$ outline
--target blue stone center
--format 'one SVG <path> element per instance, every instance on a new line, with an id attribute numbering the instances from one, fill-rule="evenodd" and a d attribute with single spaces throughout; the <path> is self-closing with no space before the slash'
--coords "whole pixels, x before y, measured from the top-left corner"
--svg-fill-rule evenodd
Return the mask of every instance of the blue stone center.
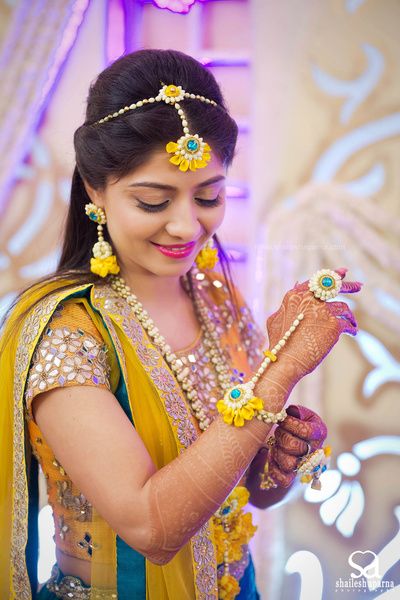
<path id="1" fill-rule="evenodd" d="M 96 213 L 92 212 L 90 212 L 89 217 L 92 220 L 97 221 L 97 217 Z"/>
<path id="2" fill-rule="evenodd" d="M 231 391 L 230 396 L 234 399 L 236 399 L 240 397 L 241 395 L 241 391 L 238 389 L 236 388 Z"/>
<path id="3" fill-rule="evenodd" d="M 322 286 L 327 288 L 332 287 L 333 283 L 333 278 L 329 276 L 324 276 L 322 280 Z"/>
<path id="4" fill-rule="evenodd" d="M 199 145 L 197 141 L 193 139 L 190 139 L 187 143 L 187 148 L 189 151 L 194 152 L 198 149 Z"/>

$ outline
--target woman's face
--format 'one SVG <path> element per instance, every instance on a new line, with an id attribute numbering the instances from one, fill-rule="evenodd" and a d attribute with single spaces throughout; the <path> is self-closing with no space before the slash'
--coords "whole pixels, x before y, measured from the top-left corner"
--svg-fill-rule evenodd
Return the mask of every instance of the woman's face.
<path id="1" fill-rule="evenodd" d="M 225 185 L 226 169 L 213 152 L 207 167 L 194 171 L 180 172 L 177 166 L 169 163 L 167 153 L 163 150 L 155 152 L 147 162 L 117 182 L 110 181 L 105 190 L 100 192 L 86 186 L 89 196 L 93 202 L 104 209 L 107 217 L 107 228 L 122 272 L 139 272 L 144 270 L 160 276 L 178 276 L 187 272 L 204 244 L 218 228 L 223 220 L 225 209 Z M 179 256 L 176 252 L 170 256 L 160 250 L 160 246 L 182 245 L 192 243 L 185 256 Z M 172 247 L 168 252 L 175 252 Z"/>

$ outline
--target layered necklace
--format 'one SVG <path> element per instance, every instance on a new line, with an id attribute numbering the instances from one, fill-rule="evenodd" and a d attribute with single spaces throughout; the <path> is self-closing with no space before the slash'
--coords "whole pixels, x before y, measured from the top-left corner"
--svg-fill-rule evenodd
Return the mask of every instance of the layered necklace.
<path id="1" fill-rule="evenodd" d="M 250 513 L 244 513 L 243 508 L 248 503 L 249 493 L 245 487 L 237 485 L 214 516 L 214 530 L 216 537 L 216 551 L 218 560 L 222 562 L 222 566 L 218 570 L 218 581 L 219 597 L 234 599 L 240 591 L 240 585 L 236 574 L 230 572 L 230 565 L 240 564 L 244 556 L 243 552 L 257 528 L 252 525 Z M 113 275 L 110 279 L 111 286 L 130 306 L 149 337 L 159 348 L 161 353 L 174 373 L 186 396 L 189 404 L 201 430 L 206 430 L 211 422 L 189 377 L 190 369 L 178 358 L 159 331 L 150 316 L 136 296 L 121 277 Z M 191 293 L 187 276 L 183 277 L 183 286 L 192 299 L 203 333 L 203 342 L 208 356 L 215 368 L 220 386 L 224 394 L 232 385 L 229 372 L 225 362 L 216 327 L 209 318 L 207 306 L 199 293 Z M 236 544 L 231 545 L 231 538 L 232 534 Z"/>
<path id="2" fill-rule="evenodd" d="M 212 423 L 207 415 L 189 376 L 190 368 L 181 361 L 172 350 L 141 303 L 122 277 L 111 275 L 110 280 L 111 286 L 130 306 L 149 337 L 159 348 L 162 355 L 175 375 L 183 390 L 190 406 L 199 424 L 200 429 L 204 431 Z M 195 310 L 198 317 L 203 334 L 203 342 L 208 356 L 214 366 L 220 386 L 224 394 L 232 385 L 228 368 L 223 357 L 223 353 L 215 326 L 208 317 L 208 309 L 201 295 L 195 293 L 191 296 L 194 303 Z M 182 280 L 186 291 L 190 294 L 189 284 L 186 275 Z"/>

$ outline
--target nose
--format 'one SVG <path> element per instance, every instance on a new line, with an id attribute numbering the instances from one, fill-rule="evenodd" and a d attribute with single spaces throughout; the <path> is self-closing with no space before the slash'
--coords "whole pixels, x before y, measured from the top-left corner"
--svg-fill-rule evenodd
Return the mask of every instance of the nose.
<path id="1" fill-rule="evenodd" d="M 184 243 L 186 243 L 199 238 L 202 232 L 202 227 L 199 220 L 196 208 L 191 202 L 186 200 L 182 202 L 176 202 L 175 207 L 175 211 L 169 215 L 169 220 L 166 226 L 166 230 L 171 237 Z"/>

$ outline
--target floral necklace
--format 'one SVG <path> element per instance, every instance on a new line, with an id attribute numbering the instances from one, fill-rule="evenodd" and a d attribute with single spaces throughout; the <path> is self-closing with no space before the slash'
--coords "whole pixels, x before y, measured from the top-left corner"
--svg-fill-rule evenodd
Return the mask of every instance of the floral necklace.
<path id="1" fill-rule="evenodd" d="M 251 513 L 243 513 L 243 507 L 247 504 L 249 497 L 249 491 L 243 486 L 236 486 L 228 497 L 215 514 L 213 518 L 216 547 L 217 563 L 223 565 L 218 570 L 218 583 L 219 599 L 233 600 L 240 591 L 238 579 L 230 572 L 230 565 L 240 562 L 243 557 L 243 545 L 247 545 L 257 528 L 252 524 Z M 168 344 L 139 300 L 122 278 L 113 274 L 110 278 L 110 285 L 131 307 L 135 315 L 152 341 L 158 346 L 162 355 L 175 375 L 183 390 L 202 431 L 206 430 L 211 422 L 205 411 L 196 391 L 189 377 L 190 369 L 176 355 Z M 183 285 L 193 301 L 203 334 L 206 353 L 213 364 L 218 378 L 220 388 L 225 392 L 231 387 L 231 382 L 229 372 L 224 360 L 218 334 L 213 323 L 209 321 L 207 306 L 199 294 L 190 294 L 190 288 L 186 275 L 183 279 Z M 194 268 L 195 276 L 199 272 Z"/>

